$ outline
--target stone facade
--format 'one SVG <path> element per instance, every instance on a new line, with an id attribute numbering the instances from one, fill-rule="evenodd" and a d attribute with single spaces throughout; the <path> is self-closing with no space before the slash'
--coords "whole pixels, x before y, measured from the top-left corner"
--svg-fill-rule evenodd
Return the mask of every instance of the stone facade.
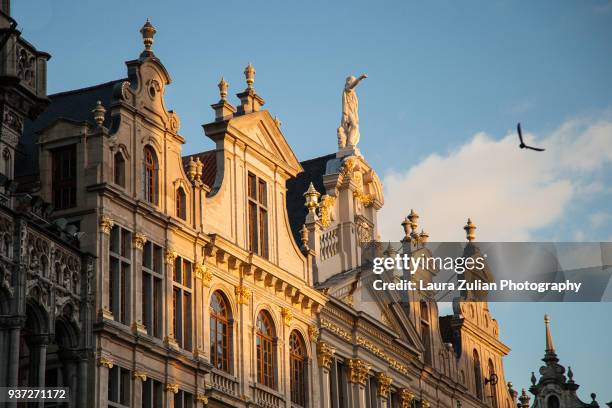
<path id="1" fill-rule="evenodd" d="M 249 64 L 245 70 L 246 88 L 237 94 L 237 107 L 229 103 L 227 81 L 219 81 L 220 100 L 212 105 L 214 119 L 202 127 L 216 147 L 209 151 L 183 157 L 179 115 L 165 106 L 164 93 L 172 78 L 152 49 L 156 29 L 148 20 L 141 30 L 144 48 L 137 59 L 126 62 L 126 78 L 46 97 L 44 65 L 49 55 L 37 52 L 9 28 L 7 41 L 21 44 L 31 58 L 17 63 L 14 55 L 2 54 L 3 74 L 14 79 L 1 92 L 28 92 L 29 109 L 17 109 L 18 121 L 4 115 L 1 140 L 11 156 L 22 155 L 22 166 L 6 165 L 22 184 L 9 200 L 23 212 L 0 211 L 0 233 L 6 229 L 12 259 L 3 256 L 2 331 L 0 346 L 11 358 L 0 365 L 0 385 L 51 385 L 43 345 L 53 343 L 61 355 L 59 369 L 76 397 L 69 406 L 114 407 L 380 407 L 476 407 L 509 408 L 516 404 L 516 394 L 505 386 L 502 360 L 509 350 L 499 339 L 499 328 L 485 302 L 471 296 L 456 300 L 452 316 L 440 317 L 432 294 L 416 293 L 408 299 L 370 292 L 361 273 L 362 246 L 378 239 L 377 213 L 384 203 L 382 184 L 374 170 L 356 147 L 300 163 L 281 131 L 280 122 L 263 108 L 264 100 L 254 89 L 255 69 Z M 42 230 L 19 194 L 55 205 L 45 207 L 61 233 L 59 237 Z M 402 252 L 426 251 L 427 232 L 418 232 L 418 216 L 413 211 L 406 221 Z M 19 379 L 27 360 L 19 348 L 21 333 L 36 333 L 38 341 L 32 340 L 29 378 Z M 421 269 L 418 274 L 425 279 L 433 272 Z M 5 14 L 2 27 L 10 27 L 11 19 Z"/>

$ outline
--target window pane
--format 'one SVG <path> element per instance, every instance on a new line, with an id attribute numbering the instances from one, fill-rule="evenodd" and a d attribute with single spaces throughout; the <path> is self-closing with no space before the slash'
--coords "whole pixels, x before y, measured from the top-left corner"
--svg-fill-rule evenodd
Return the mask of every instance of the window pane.
<path id="1" fill-rule="evenodd" d="M 258 199 L 259 203 L 263 205 L 263 206 L 267 206 L 267 187 L 265 182 L 261 180 L 259 180 Z"/>
<path id="2" fill-rule="evenodd" d="M 256 177 L 254 174 L 250 173 L 248 175 L 248 193 L 249 197 L 255 200 L 257 200 L 257 192 Z"/>

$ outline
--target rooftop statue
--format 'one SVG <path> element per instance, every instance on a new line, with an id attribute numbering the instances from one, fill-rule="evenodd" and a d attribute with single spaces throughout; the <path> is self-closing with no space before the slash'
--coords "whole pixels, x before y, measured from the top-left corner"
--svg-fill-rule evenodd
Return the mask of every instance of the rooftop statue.
<path id="1" fill-rule="evenodd" d="M 354 147 L 358 144 L 360 137 L 359 126 L 358 103 L 358 99 L 355 90 L 357 86 L 363 79 L 367 78 L 367 74 L 363 74 L 357 78 L 353 76 L 347 76 L 342 97 L 342 117 L 340 126 L 337 131 L 339 148 Z"/>

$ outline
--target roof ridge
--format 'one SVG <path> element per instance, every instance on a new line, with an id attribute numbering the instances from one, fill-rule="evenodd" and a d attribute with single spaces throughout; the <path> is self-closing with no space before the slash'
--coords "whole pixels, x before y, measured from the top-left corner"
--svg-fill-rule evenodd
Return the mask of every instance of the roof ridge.
<path id="1" fill-rule="evenodd" d="M 122 78 L 120 79 L 112 80 L 104 83 L 76 89 L 64 91 L 53 94 L 48 95 L 49 99 L 50 98 L 60 97 L 80 93 L 86 92 L 100 88 L 106 87 L 106 86 L 120 82 L 127 81 L 127 78 Z"/>
<path id="2" fill-rule="evenodd" d="M 336 155 L 335 153 L 332 153 L 328 154 L 305 160 L 299 162 L 302 163 L 311 162 L 317 160 L 319 160 L 325 158 L 335 157 Z"/>

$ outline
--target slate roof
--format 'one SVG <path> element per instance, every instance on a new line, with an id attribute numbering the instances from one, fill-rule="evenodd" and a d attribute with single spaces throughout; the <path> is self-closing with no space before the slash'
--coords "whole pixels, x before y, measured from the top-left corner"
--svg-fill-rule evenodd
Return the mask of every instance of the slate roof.
<path id="1" fill-rule="evenodd" d="M 120 79 L 93 86 L 50 95 L 51 104 L 34 121 L 28 120 L 24 123 L 24 132 L 20 142 L 21 149 L 23 156 L 19 158 L 19 162 L 15 169 L 16 177 L 30 176 L 38 173 L 38 132 L 50 125 L 55 121 L 60 118 L 78 122 L 88 122 L 94 125 L 93 116 L 91 112 L 99 99 L 103 105 L 108 110 L 113 101 L 113 95 L 116 85 L 128 79 Z M 110 128 L 112 120 L 108 112 L 103 125 Z"/>
<path id="2" fill-rule="evenodd" d="M 186 173 L 188 169 L 188 165 L 190 157 L 193 157 L 194 159 L 198 158 L 202 161 L 203 165 L 202 173 L 202 182 L 212 189 L 216 176 L 216 154 L 215 150 L 211 150 L 207 151 L 185 156 L 182 157 L 182 163 Z"/>

